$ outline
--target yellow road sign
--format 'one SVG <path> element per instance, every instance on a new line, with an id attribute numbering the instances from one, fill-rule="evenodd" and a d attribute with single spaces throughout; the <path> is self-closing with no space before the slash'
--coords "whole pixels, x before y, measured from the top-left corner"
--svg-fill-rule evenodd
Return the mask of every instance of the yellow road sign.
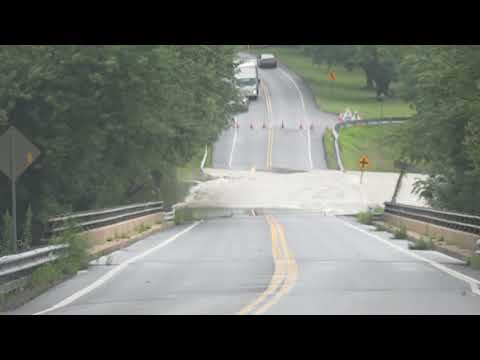
<path id="1" fill-rule="evenodd" d="M 359 161 L 360 168 L 361 170 L 365 170 L 369 165 L 370 164 L 369 160 L 367 156 L 362 156 Z"/>
<path id="2" fill-rule="evenodd" d="M 28 152 L 26 156 L 26 165 L 27 167 L 31 165 L 33 162 L 33 154 L 30 152 Z"/>
<path id="3" fill-rule="evenodd" d="M 19 131 L 15 127 L 10 127 L 4 134 L 0 134 L 0 172 L 2 172 L 12 180 L 16 181 L 33 163 L 37 159 L 40 154 L 40 150 L 33 144 Z"/>
<path id="4" fill-rule="evenodd" d="M 336 81 L 336 72 L 332 71 L 333 72 L 330 72 L 329 76 L 330 80 L 335 81 Z"/>

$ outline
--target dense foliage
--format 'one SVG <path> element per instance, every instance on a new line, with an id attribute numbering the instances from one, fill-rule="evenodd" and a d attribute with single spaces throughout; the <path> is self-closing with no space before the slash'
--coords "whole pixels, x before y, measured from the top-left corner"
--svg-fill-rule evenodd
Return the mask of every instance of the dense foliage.
<path id="1" fill-rule="evenodd" d="M 232 79 L 233 47 L 219 45 L 104 46 L 94 45 L 31 46 L 27 45 L 9 46 L 0 46 L 0 134 L 12 124 L 41 149 L 42 155 L 33 167 L 26 172 L 18 182 L 18 213 L 22 224 L 30 202 L 36 223 L 58 213 L 120 205 L 136 201 L 160 199 L 168 189 L 161 187 L 164 180 L 176 173 L 171 170 L 186 163 L 209 143 L 215 141 L 218 135 L 228 124 L 229 102 L 236 96 L 231 85 L 222 78 Z M 0 215 L 10 208 L 10 186 L 7 178 L 0 174 Z"/>
<path id="2" fill-rule="evenodd" d="M 312 45 L 304 47 L 304 51 L 309 54 L 314 62 L 318 64 L 325 63 L 330 67 L 334 65 L 344 65 L 347 69 L 360 68 L 365 72 L 366 80 L 365 88 L 369 89 L 375 89 L 379 98 L 382 95 L 389 96 L 393 96 L 390 89 L 391 83 L 398 79 L 398 61 L 401 55 L 408 47 L 401 46 L 379 45 Z"/>
<path id="3" fill-rule="evenodd" d="M 378 97 L 382 94 L 388 96 L 401 95 L 415 107 L 416 115 L 406 130 L 397 140 L 403 151 L 399 156 L 407 158 L 413 163 L 427 162 L 432 169 L 429 179 L 417 184 L 417 191 L 435 207 L 440 208 L 480 214 L 480 116 L 480 45 L 464 46 L 457 45 L 441 46 L 343 45 L 313 45 L 303 47 L 303 51 L 311 55 L 313 62 L 334 65 L 343 65 L 348 68 L 358 67 L 364 70 L 366 82 L 365 87 L 375 89 Z M 390 86 L 393 81 L 399 81 L 402 89 L 401 94 L 392 94 Z"/>
<path id="4" fill-rule="evenodd" d="M 480 214 L 480 145 L 479 141 L 480 129 L 480 83 L 480 46 L 423 46 L 419 47 L 404 60 L 404 76 L 406 84 L 407 94 L 415 104 L 418 114 L 409 127 L 403 142 L 406 154 L 414 161 L 426 160 L 432 164 L 433 170 L 429 179 L 418 184 L 418 191 L 436 207 Z"/>

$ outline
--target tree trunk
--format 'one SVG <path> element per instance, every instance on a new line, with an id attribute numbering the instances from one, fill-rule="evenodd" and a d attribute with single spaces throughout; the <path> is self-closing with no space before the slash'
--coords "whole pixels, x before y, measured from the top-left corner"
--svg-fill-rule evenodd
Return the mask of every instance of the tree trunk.
<path id="1" fill-rule="evenodd" d="M 366 77 L 366 86 L 365 88 L 369 90 L 373 90 L 375 89 L 375 85 L 374 76 L 372 69 L 368 66 L 363 66 L 363 70 L 365 71 Z"/>
<path id="2" fill-rule="evenodd" d="M 368 76 L 367 74 L 367 78 L 366 87 L 367 89 L 372 90 L 375 88 L 373 79 L 369 77 Z"/>
<path id="3" fill-rule="evenodd" d="M 389 92 L 390 81 L 379 81 L 377 84 L 376 88 L 377 96 L 379 99 L 382 94 L 386 96 L 390 97 L 390 90 Z"/>

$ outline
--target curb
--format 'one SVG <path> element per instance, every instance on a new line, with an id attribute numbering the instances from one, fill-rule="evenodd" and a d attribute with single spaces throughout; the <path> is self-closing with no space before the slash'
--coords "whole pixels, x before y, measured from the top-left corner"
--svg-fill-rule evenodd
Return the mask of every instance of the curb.
<path id="1" fill-rule="evenodd" d="M 466 265 L 469 259 L 466 256 L 437 244 L 433 243 L 433 250 L 461 261 L 465 262 Z M 392 225 L 386 223 L 382 221 L 374 221 L 374 224 L 377 224 L 386 227 L 388 232 L 392 231 L 392 229 L 398 229 L 398 228 Z M 411 233 L 413 233 L 418 236 L 415 236 L 407 235 L 408 238 L 406 240 L 410 242 L 413 240 L 418 240 L 417 237 L 421 239 L 421 235 L 417 234 L 413 232 L 409 231 Z"/>
<path id="2" fill-rule="evenodd" d="M 168 223 L 163 223 L 159 229 L 149 230 L 144 233 L 138 235 L 125 241 L 111 246 L 105 249 L 90 253 L 89 256 L 89 261 L 92 261 L 127 247 L 130 246 L 151 236 L 157 234 L 174 226 L 174 224 Z"/>

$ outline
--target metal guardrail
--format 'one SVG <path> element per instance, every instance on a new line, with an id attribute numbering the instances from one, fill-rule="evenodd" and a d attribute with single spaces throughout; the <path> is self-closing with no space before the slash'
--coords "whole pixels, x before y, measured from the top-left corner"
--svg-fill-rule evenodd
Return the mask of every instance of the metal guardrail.
<path id="1" fill-rule="evenodd" d="M 81 228 L 85 230 L 89 230 L 109 225 L 163 211 L 163 202 L 151 202 L 147 203 L 131 205 L 122 207 L 77 213 L 49 219 L 46 232 L 47 236 L 51 236 L 66 229 L 69 222 L 72 222 L 75 228 Z"/>
<path id="2" fill-rule="evenodd" d="M 49 246 L 26 252 L 19 254 L 7 256 L 0 258 L 0 277 L 8 276 L 21 271 L 28 270 L 54 260 L 58 259 L 62 252 L 70 246 L 66 244 Z"/>
<path id="3" fill-rule="evenodd" d="M 175 212 L 173 209 L 173 211 L 165 213 L 164 218 L 164 219 L 166 222 L 170 222 L 174 221 L 175 216 Z"/>
<path id="4" fill-rule="evenodd" d="M 76 213 L 53 218 L 48 221 L 46 235 L 50 237 L 68 228 L 67 224 L 72 221 L 74 227 L 83 230 L 89 230 L 141 217 L 152 214 L 159 213 L 164 211 L 163 202 L 148 202 L 150 203 L 137 204 L 121 207 Z M 23 286 L 28 280 L 29 275 L 38 267 L 42 265 L 56 260 L 65 254 L 69 245 L 56 245 L 54 246 L 47 246 L 19 254 L 0 257 L 0 294 L 8 292 Z M 170 222 L 174 220 L 174 210 L 165 214 L 165 221 Z"/>
<path id="5" fill-rule="evenodd" d="M 386 118 L 384 119 L 358 120 L 352 121 L 347 121 L 341 122 L 336 124 L 333 129 L 333 133 L 335 140 L 334 144 L 337 161 L 339 167 L 341 171 L 345 171 L 345 169 L 341 158 L 341 154 L 339 140 L 340 129 L 345 128 L 359 126 L 369 126 L 391 124 L 400 124 L 405 122 L 409 120 L 409 118 Z"/>
<path id="6" fill-rule="evenodd" d="M 65 255 L 69 245 L 64 244 L 60 245 L 48 246 L 19 254 L 1 257 L 0 260 L 0 294 L 4 294 L 23 286 L 27 283 L 29 275 L 38 267 L 45 264 L 56 260 Z"/>
<path id="7" fill-rule="evenodd" d="M 426 208 L 418 207 L 387 202 L 385 205 L 385 213 L 421 221 L 427 223 L 441 226 L 474 234 L 480 234 L 480 217 L 466 214 L 443 211 Z"/>

